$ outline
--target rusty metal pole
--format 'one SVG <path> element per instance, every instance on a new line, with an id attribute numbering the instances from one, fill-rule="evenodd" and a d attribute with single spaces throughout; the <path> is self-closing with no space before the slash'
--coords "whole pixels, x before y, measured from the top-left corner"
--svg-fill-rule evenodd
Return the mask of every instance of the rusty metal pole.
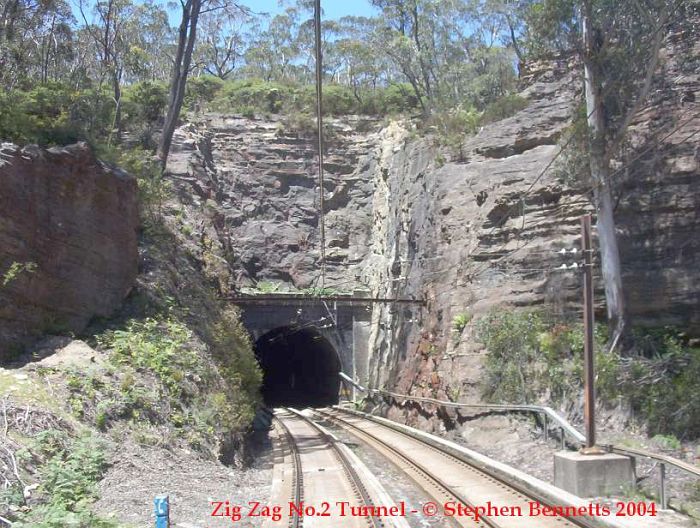
<path id="1" fill-rule="evenodd" d="M 316 94 L 317 98 L 316 102 L 318 146 L 318 170 L 319 192 L 319 219 L 321 267 L 321 289 L 325 288 L 326 263 L 325 230 L 325 223 L 324 176 L 324 162 L 323 119 L 322 88 L 322 39 L 321 16 L 321 7 L 320 0 L 315 0 L 314 5 L 315 52 L 316 86 Z"/>
<path id="2" fill-rule="evenodd" d="M 584 315 L 584 375 L 586 443 L 584 452 L 590 452 L 594 450 L 596 444 L 595 423 L 595 396 L 594 341 L 593 337 L 594 323 L 593 289 L 592 274 L 591 214 L 581 216 L 581 229 L 582 241 L 584 282 L 583 287 Z"/>

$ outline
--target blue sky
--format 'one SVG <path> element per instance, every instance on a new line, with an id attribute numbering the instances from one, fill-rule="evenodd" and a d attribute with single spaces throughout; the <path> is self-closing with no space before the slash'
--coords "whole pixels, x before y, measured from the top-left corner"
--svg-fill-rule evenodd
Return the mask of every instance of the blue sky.
<path id="1" fill-rule="evenodd" d="M 325 19 L 337 19 L 347 15 L 362 16 L 370 16 L 376 14 L 376 10 L 371 5 L 369 0 L 321 0 L 321 4 Z M 240 0 L 241 3 L 249 7 L 256 12 L 265 12 L 275 14 L 283 11 L 286 6 L 280 6 L 278 0 Z"/>

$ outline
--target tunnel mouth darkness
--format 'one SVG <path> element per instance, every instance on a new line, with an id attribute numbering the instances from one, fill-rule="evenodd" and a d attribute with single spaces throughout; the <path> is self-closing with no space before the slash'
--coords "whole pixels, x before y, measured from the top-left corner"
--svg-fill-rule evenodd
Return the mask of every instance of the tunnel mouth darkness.
<path id="1" fill-rule="evenodd" d="M 314 327 L 303 327 L 286 326 L 277 328 L 261 336 L 255 343 L 255 353 L 263 372 L 262 395 L 266 405 L 270 407 L 290 406 L 299 408 L 312 407 L 320 407 L 338 404 L 339 396 L 341 363 L 336 348 Z"/>

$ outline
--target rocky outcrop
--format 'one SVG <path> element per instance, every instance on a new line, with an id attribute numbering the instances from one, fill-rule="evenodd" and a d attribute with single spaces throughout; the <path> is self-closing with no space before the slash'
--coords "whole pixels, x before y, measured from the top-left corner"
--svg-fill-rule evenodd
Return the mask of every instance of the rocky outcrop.
<path id="1" fill-rule="evenodd" d="M 7 361 L 25 344 L 43 333 L 81 331 L 92 317 L 110 315 L 130 290 L 136 277 L 138 265 L 137 234 L 138 225 L 137 188 L 135 179 L 126 173 L 109 168 L 97 161 L 87 145 L 81 144 L 46 150 L 33 146 L 22 148 L 6 143 L 0 150 L 0 361 Z"/>
<path id="2" fill-rule="evenodd" d="M 173 153 L 169 159 L 168 170 L 175 184 L 195 209 L 209 209 L 221 245 L 230 247 L 227 258 L 239 286 L 253 286 L 260 282 L 275 283 L 282 289 L 301 289 L 320 286 L 319 200 L 315 138 L 312 131 L 294 130 L 282 120 L 271 118 L 249 118 L 211 114 L 176 131 Z M 376 135 L 359 131 L 364 127 L 379 128 L 372 120 L 329 121 L 327 148 L 324 162 L 326 258 L 327 266 L 327 286 L 345 290 L 352 288 L 367 252 L 372 226 L 371 202 L 374 190 L 371 178 L 367 174 Z M 197 225 L 198 233 L 204 234 L 206 227 Z"/>
<path id="3" fill-rule="evenodd" d="M 382 125 L 350 119 L 330 121 L 332 134 L 327 159 L 327 285 L 341 290 L 368 289 L 380 297 L 412 297 L 426 299 L 427 308 L 378 304 L 373 307 L 369 347 L 373 356 L 369 384 L 443 398 L 476 399 L 484 348 L 476 341 L 476 323 L 488 311 L 501 306 L 541 308 L 554 320 L 567 321 L 580 319 L 581 275 L 570 268 L 562 272 L 559 249 L 579 247 L 579 216 L 594 211 L 589 184 L 571 182 L 559 156 L 580 97 L 581 67 L 564 59 L 531 67 L 520 94 L 529 104 L 512 117 L 484 126 L 476 135 L 466 138 L 454 159 L 430 137 L 419 137 L 410 121 Z M 629 312 L 635 325 L 676 325 L 700 336 L 700 318 L 697 262 L 700 224 L 697 134 L 700 125 L 697 103 L 700 87 L 696 57 L 700 56 L 699 39 L 686 35 L 673 35 L 664 51 L 653 99 L 632 127 L 614 178 L 617 204 L 616 214 Z M 177 132 L 180 141 L 170 168 L 183 193 L 192 195 L 196 205 L 215 209 L 221 238 L 231 245 L 231 269 L 238 269 L 239 286 L 266 280 L 277 281 L 282 289 L 319 284 L 318 192 L 313 134 L 292 133 L 279 118 L 252 119 L 211 114 Z M 598 318 L 606 315 L 601 277 L 595 276 Z M 458 335 L 452 328 L 456 316 L 468 322 Z"/>

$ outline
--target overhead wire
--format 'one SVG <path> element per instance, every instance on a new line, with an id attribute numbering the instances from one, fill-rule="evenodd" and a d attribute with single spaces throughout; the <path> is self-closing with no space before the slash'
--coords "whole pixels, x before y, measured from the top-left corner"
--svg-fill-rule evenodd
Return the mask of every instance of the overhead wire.
<path id="1" fill-rule="evenodd" d="M 653 149 L 658 147 L 661 143 L 676 133 L 683 128 L 689 123 L 700 116 L 700 112 L 692 115 L 677 125 L 669 132 L 657 139 L 650 145 L 629 160 L 622 166 L 610 173 L 608 177 L 608 182 L 625 170 Z M 442 295 L 457 287 L 470 285 L 474 279 L 496 264 L 508 258 L 517 253 L 535 241 L 535 236 L 526 241 L 518 247 L 504 253 L 504 255 L 494 261 L 490 261 L 469 274 L 467 281 L 462 283 L 455 283 L 446 287 L 445 291 L 441 293 L 438 291 L 435 296 Z M 602 182 L 597 182 L 586 190 L 581 192 L 581 194 L 587 194 L 591 193 L 604 183 Z M 682 139 L 680 143 L 685 143 L 700 133 L 700 128 Z M 530 227 L 530 230 L 534 229 L 552 221 L 551 217 Z M 453 267 L 442 270 L 438 270 L 438 272 L 452 271 Z M 508 240 L 499 249 L 499 251 L 512 241 Z M 518 271 L 530 271 L 526 268 L 518 268 Z M 557 209 L 559 210 L 568 204 L 561 204 Z M 561 268 L 552 268 L 553 271 Z"/>
<path id="2" fill-rule="evenodd" d="M 700 112 L 693 115 L 676 127 L 670 132 L 627 162 L 621 167 L 609 174 L 605 183 L 609 184 L 610 180 L 628 168 L 646 154 L 652 149 L 658 147 L 663 142 L 694 119 L 700 117 Z M 499 258 L 496 262 L 508 257 L 520 251 L 535 239 L 531 238 L 519 247 L 514 249 L 503 257 Z M 598 182 L 580 194 L 588 194 L 593 192 L 599 188 L 605 182 Z M 683 143 L 687 142 L 700 132 L 700 128 L 682 140 Z M 493 264 L 493 261 L 475 273 L 477 276 Z M 538 227 L 546 222 L 542 222 L 532 227 Z M 510 241 L 507 241 L 501 248 L 505 247 Z"/>
<path id="3" fill-rule="evenodd" d="M 319 219 L 320 241 L 321 265 L 321 288 L 325 287 L 326 262 L 325 223 L 324 175 L 323 132 L 322 77 L 321 22 L 321 13 L 320 0 L 315 0 L 314 9 L 316 80 L 316 93 L 317 99 L 316 103 L 317 119 L 318 149 L 318 169 L 319 191 Z"/>

